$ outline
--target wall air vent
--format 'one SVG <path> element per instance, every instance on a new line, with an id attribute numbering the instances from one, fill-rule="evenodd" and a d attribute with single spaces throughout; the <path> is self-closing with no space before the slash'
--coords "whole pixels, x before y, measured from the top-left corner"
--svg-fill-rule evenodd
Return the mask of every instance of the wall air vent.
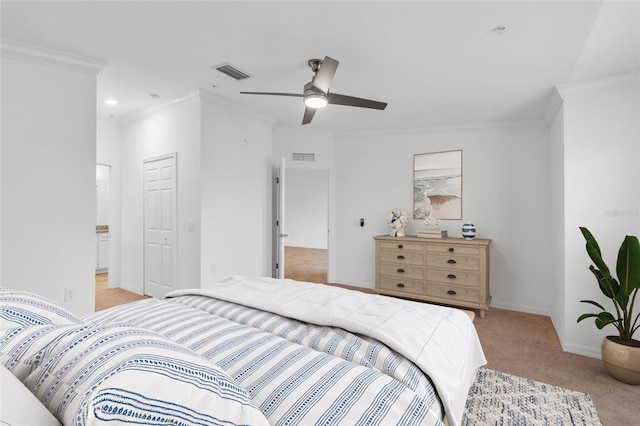
<path id="1" fill-rule="evenodd" d="M 305 161 L 314 162 L 315 160 L 315 154 L 311 153 L 293 153 L 293 161 Z"/>
<path id="2" fill-rule="evenodd" d="M 253 77 L 253 76 L 241 70 L 237 67 L 231 64 L 227 63 L 222 64 L 218 65 L 212 67 L 220 72 L 237 80 L 241 80 Z"/>

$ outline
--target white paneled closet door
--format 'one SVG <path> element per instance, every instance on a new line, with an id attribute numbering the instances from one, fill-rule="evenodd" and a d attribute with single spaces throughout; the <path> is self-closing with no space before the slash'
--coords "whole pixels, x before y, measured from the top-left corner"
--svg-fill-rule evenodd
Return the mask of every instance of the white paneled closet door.
<path id="1" fill-rule="evenodd" d="M 177 287 L 177 178 L 176 154 L 144 161 L 144 294 L 160 298 Z"/>

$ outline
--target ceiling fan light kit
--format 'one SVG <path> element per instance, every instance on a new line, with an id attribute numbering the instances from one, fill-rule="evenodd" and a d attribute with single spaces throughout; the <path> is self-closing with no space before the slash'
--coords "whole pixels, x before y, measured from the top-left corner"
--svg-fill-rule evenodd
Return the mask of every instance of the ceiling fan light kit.
<path id="1" fill-rule="evenodd" d="M 304 86 L 303 94 L 264 92 L 239 92 L 242 94 L 265 95 L 298 97 L 302 97 L 305 105 L 305 109 L 302 122 L 303 125 L 310 123 L 317 109 L 322 108 L 329 104 L 384 110 L 388 104 L 386 103 L 344 95 L 330 93 L 329 89 L 337 68 L 339 62 L 327 56 L 323 60 L 317 59 L 311 59 L 307 62 L 311 69 L 315 74 L 311 81 Z"/>
<path id="2" fill-rule="evenodd" d="M 328 103 L 327 97 L 323 94 L 317 94 L 311 93 L 313 94 L 304 95 L 304 102 L 307 107 L 319 109 L 317 108 L 324 108 Z"/>

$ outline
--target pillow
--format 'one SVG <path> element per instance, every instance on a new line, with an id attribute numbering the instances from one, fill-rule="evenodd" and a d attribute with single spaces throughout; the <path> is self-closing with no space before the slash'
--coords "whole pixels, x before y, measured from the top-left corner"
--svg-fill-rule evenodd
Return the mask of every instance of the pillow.
<path id="1" fill-rule="evenodd" d="M 10 328 L 21 327 L 33 325 L 54 324 L 80 324 L 84 322 L 80 318 L 54 302 L 44 297 L 25 291 L 8 288 L 0 287 L 0 330 L 4 330 Z"/>
<path id="2" fill-rule="evenodd" d="M 16 425 L 60 426 L 60 423 L 56 419 L 36 398 L 22 383 L 5 368 L 0 366 L 0 408 L 0 422 L 4 425 Z"/>
<path id="3" fill-rule="evenodd" d="M 47 356 L 47 350 L 50 344 L 51 330 L 55 331 L 63 326 L 49 325 L 44 326 L 34 326 L 22 328 L 7 329 L 0 340 L 0 363 L 14 375 L 19 381 L 24 381 L 29 374 L 41 363 L 43 358 Z"/>
<path id="4" fill-rule="evenodd" d="M 21 369 L 21 374 L 29 370 L 23 383 L 63 424 L 87 425 L 108 423 L 161 424 L 183 425 L 192 424 L 233 424 L 268 425 L 267 419 L 255 406 L 245 390 L 239 386 L 220 368 L 200 357 L 189 349 L 155 333 L 139 328 L 123 325 L 84 324 L 80 325 L 60 325 L 34 326 L 9 331 L 0 342 L 0 360 L 11 370 Z"/>

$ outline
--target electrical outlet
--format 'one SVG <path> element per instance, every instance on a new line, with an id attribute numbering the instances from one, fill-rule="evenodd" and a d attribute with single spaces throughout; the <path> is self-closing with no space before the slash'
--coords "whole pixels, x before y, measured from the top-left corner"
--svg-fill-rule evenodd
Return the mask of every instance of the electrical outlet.
<path id="1" fill-rule="evenodd" d="M 217 271 L 217 267 L 216 263 L 211 263 L 210 266 L 210 272 L 212 273 L 216 273 Z"/>
<path id="2" fill-rule="evenodd" d="M 64 301 L 67 302 L 74 302 L 76 298 L 76 289 L 74 288 L 65 288 L 64 291 Z"/>

